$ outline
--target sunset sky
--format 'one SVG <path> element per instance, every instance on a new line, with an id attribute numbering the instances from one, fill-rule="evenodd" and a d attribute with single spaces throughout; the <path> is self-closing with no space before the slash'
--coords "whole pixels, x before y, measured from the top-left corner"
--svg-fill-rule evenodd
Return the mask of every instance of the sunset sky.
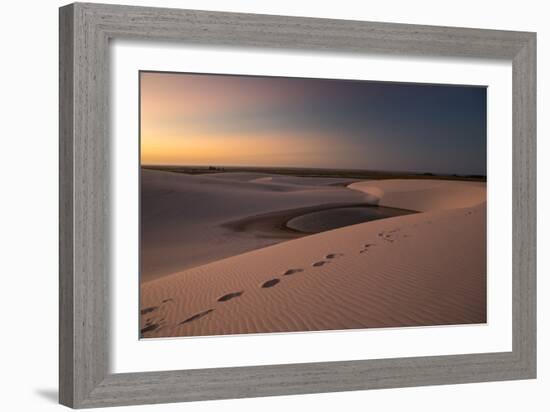
<path id="1" fill-rule="evenodd" d="M 481 87 L 444 86 L 336 80 L 140 72 L 141 120 L 141 163 L 145 165 L 268 166 L 384 170 L 468 174 L 486 174 L 486 89 Z"/>

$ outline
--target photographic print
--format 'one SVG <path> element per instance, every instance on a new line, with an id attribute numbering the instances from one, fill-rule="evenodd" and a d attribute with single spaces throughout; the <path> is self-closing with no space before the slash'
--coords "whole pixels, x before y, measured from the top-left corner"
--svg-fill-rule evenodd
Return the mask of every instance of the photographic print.
<path id="1" fill-rule="evenodd" d="M 420 84 L 372 81 L 143 71 L 139 73 L 140 153 L 140 338 L 151 338 L 299 332 L 487 323 L 486 217 L 487 99 L 485 85 Z"/>

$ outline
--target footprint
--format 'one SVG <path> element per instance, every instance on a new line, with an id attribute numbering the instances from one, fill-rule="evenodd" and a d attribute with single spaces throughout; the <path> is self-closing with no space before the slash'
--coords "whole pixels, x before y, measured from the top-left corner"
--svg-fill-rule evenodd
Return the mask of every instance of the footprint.
<path id="1" fill-rule="evenodd" d="M 150 313 L 158 309 L 158 306 L 153 306 L 155 307 L 148 307 L 140 310 L 140 314 L 143 315 Z"/>
<path id="2" fill-rule="evenodd" d="M 329 263 L 330 262 L 324 261 L 320 261 L 313 263 L 312 266 L 315 267 L 319 267 Z"/>
<path id="3" fill-rule="evenodd" d="M 209 309 L 194 315 L 187 319 L 179 323 L 179 325 L 180 325 L 197 320 L 209 314 L 215 310 L 213 309 Z"/>
<path id="4" fill-rule="evenodd" d="M 294 275 L 292 274 L 303 272 L 303 269 L 299 268 L 295 268 L 297 269 L 290 269 L 286 270 L 283 274 L 283 276 Z"/>
<path id="5" fill-rule="evenodd" d="M 260 286 L 263 288 L 270 288 L 276 285 L 280 282 L 280 279 L 276 278 L 269 280 L 265 282 Z"/>
<path id="6" fill-rule="evenodd" d="M 395 239 L 394 240 L 395 235 L 392 233 L 394 233 L 399 230 L 398 229 L 388 232 L 382 232 L 377 235 L 382 238 L 382 240 L 392 243 L 393 243 Z"/>
<path id="7" fill-rule="evenodd" d="M 157 330 L 160 326 L 159 324 L 149 324 L 140 330 L 140 331 L 143 336 L 144 333 L 151 332 Z"/>
<path id="8" fill-rule="evenodd" d="M 370 247 L 375 246 L 375 244 L 370 243 L 366 243 L 365 245 L 364 243 L 363 249 L 359 251 L 360 254 L 364 253 L 368 251 Z"/>
<path id="9" fill-rule="evenodd" d="M 222 296 L 217 299 L 218 302 L 225 302 L 237 297 L 241 296 L 244 292 L 245 291 L 238 291 L 240 292 L 235 292 L 227 294 Z"/>
<path id="10" fill-rule="evenodd" d="M 326 259 L 332 259 L 343 256 L 343 254 L 341 253 L 330 253 L 325 256 Z"/>
<path id="11" fill-rule="evenodd" d="M 171 298 L 167 298 L 167 299 L 162 300 L 161 304 L 157 306 L 154 306 L 141 309 L 140 312 L 141 315 L 145 315 L 149 313 L 153 312 L 161 308 L 163 305 L 169 303 L 167 302 L 171 302 L 175 301 Z"/>

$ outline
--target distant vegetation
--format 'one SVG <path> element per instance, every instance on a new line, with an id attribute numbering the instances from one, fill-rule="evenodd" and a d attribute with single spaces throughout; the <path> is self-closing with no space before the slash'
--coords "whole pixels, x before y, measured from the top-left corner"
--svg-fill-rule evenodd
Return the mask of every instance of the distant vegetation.
<path id="1" fill-rule="evenodd" d="M 258 173 L 275 174 L 308 177 L 326 177 L 345 178 L 362 180 L 371 179 L 433 179 L 452 180 L 475 181 L 486 182 L 486 175 L 480 175 L 437 174 L 429 172 L 420 173 L 406 172 L 398 172 L 359 170 L 300 168 L 268 167 L 251 167 L 209 166 L 182 166 L 160 165 L 142 165 L 143 169 L 164 171 L 188 174 L 206 174 L 228 172 L 239 172 Z"/>

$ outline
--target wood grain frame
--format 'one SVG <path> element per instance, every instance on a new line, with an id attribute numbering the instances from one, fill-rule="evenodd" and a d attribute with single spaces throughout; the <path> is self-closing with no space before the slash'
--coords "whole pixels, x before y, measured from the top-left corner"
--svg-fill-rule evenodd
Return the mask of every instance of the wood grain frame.
<path id="1" fill-rule="evenodd" d="M 60 8 L 60 372 L 60 403 L 76 408 L 297 394 L 534 378 L 536 374 L 536 33 L 292 17 L 76 3 Z M 108 315 L 109 301 L 109 128 L 109 41 L 116 38 L 173 41 L 203 45 L 223 45 L 362 53 L 381 53 L 506 59 L 512 62 L 513 70 L 513 350 L 509 352 L 371 360 L 116 374 L 109 373 Z"/>

